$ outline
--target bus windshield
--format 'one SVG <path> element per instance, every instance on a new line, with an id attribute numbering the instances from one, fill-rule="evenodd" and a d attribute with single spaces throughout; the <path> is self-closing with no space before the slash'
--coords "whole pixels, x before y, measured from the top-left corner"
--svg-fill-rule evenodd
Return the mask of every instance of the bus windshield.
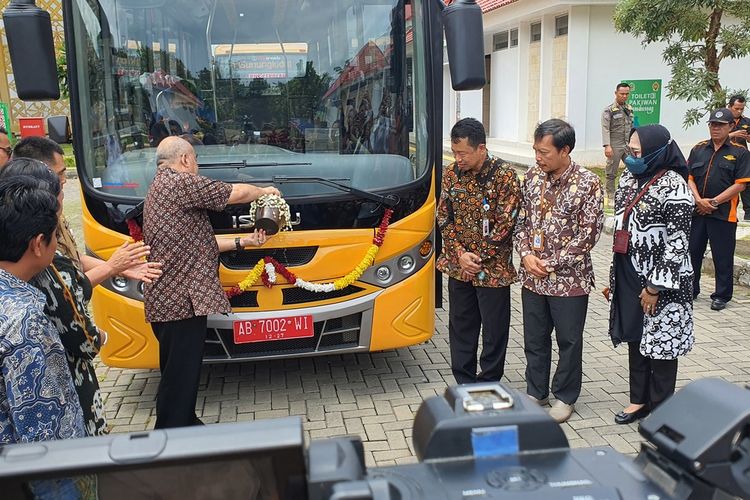
<path id="1" fill-rule="evenodd" d="M 155 149 L 166 136 L 179 135 L 194 145 L 204 175 L 232 182 L 270 179 L 277 175 L 331 178 L 362 190 L 385 190 L 412 182 L 428 173 L 424 92 L 414 92 L 412 82 L 423 74 L 418 23 L 412 23 L 420 2 L 400 0 L 74 0 L 71 5 L 73 37 L 69 44 L 75 52 L 74 91 L 81 114 L 79 159 L 90 186 L 101 192 L 131 198 L 143 198 L 155 173 Z M 285 197 L 321 195 L 337 192 L 324 184 L 300 183 L 284 187 Z"/>

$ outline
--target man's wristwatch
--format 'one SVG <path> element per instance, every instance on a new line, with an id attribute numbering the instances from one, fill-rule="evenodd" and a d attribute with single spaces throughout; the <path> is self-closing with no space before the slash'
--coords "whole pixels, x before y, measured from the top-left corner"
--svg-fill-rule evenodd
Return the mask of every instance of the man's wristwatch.
<path id="1" fill-rule="evenodd" d="M 243 250 L 243 248 L 241 244 L 241 239 L 240 237 L 236 237 L 234 241 L 235 243 L 235 247 L 237 251 Z"/>
<path id="2" fill-rule="evenodd" d="M 719 206 L 719 202 L 715 199 L 711 199 L 709 202 L 709 203 L 712 207 L 717 208 Z"/>

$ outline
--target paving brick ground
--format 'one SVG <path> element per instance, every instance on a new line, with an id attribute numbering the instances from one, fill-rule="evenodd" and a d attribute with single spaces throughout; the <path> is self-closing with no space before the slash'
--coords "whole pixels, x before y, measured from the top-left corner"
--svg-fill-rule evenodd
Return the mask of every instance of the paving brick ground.
<path id="1" fill-rule="evenodd" d="M 413 417 L 423 398 L 441 394 L 453 380 L 450 374 L 446 308 L 436 311 L 436 333 L 430 342 L 402 350 L 369 354 L 317 357 L 308 359 L 206 366 L 202 372 L 197 413 L 207 423 L 244 421 L 295 415 L 303 417 L 306 437 L 312 439 L 351 434 L 360 435 L 364 441 L 368 466 L 415 462 L 411 438 Z M 618 426 L 613 423 L 613 415 L 628 403 L 627 356 L 625 345 L 615 350 L 607 337 L 608 305 L 598 293 L 591 297 L 585 332 L 584 363 L 584 382 L 576 413 L 563 427 L 572 447 L 609 445 L 621 452 L 635 454 L 641 440 L 636 425 Z M 736 298 L 724 312 L 712 312 L 705 294 L 695 302 L 696 346 L 690 354 L 680 360 L 678 387 L 698 378 L 719 377 L 735 383 L 750 382 L 750 294 L 745 290 L 739 290 Z M 107 414 L 114 433 L 153 428 L 156 389 L 159 379 L 158 371 L 113 369 L 100 364 L 97 369 L 105 395 Z M 522 347 L 520 287 L 513 287 L 513 311 L 506 369 L 507 383 L 523 391 L 525 363 Z M 611 239 L 605 235 L 593 252 L 598 288 L 602 288 L 609 267 Z M 66 186 L 66 194 L 71 202 L 65 210 L 75 213 L 77 193 L 72 186 Z M 710 278 L 704 287 L 710 288 Z"/>

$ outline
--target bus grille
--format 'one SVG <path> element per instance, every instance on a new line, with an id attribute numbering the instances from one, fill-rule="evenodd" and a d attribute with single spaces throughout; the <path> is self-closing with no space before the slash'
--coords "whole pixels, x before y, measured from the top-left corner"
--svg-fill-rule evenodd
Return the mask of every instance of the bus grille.
<path id="1" fill-rule="evenodd" d="M 277 356 L 328 351 L 345 348 L 357 347 L 359 343 L 362 320 L 362 312 L 351 315 L 320 321 L 314 323 L 314 336 L 309 338 L 239 344 L 235 344 L 233 338 L 233 329 L 209 329 L 204 352 L 204 361 L 216 361 L 232 359 L 250 359 L 260 357 Z"/>
<path id="2" fill-rule="evenodd" d="M 239 251 L 222 252 L 219 258 L 222 265 L 230 269 L 252 269 L 257 263 L 261 259 L 268 256 L 273 258 L 285 266 L 298 266 L 306 264 L 310 262 L 316 254 L 318 247 L 314 246 L 311 247 L 301 247 L 266 249 L 247 249 Z"/>
<path id="3" fill-rule="evenodd" d="M 351 285 L 343 289 L 325 293 L 319 293 L 295 287 L 291 288 L 287 288 L 282 290 L 284 305 L 296 304 L 327 300 L 346 296 L 358 293 L 365 289 L 357 286 Z"/>
<path id="4" fill-rule="evenodd" d="M 232 307 L 257 307 L 259 306 L 257 298 L 258 292 L 254 290 L 244 292 L 229 299 L 230 303 Z"/>

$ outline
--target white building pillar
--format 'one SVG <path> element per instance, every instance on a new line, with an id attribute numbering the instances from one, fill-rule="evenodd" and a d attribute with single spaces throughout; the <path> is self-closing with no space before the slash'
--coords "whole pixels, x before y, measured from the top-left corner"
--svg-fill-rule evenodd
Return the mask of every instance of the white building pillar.
<path id="1" fill-rule="evenodd" d="M 574 6 L 570 8 L 569 19 L 567 81 L 567 107 L 568 119 L 576 131 L 576 141 L 581 150 L 595 147 L 595 143 L 589 144 L 587 133 L 588 75 L 589 71 L 590 15 L 590 6 Z M 599 118 L 591 116 L 592 121 Z"/>
<path id="2" fill-rule="evenodd" d="M 474 118 L 481 122 L 482 120 L 483 96 L 482 88 L 478 90 L 468 91 L 463 91 L 456 93 L 460 95 L 460 110 L 459 112 L 460 118 L 465 118 L 469 117 Z"/>
<path id="3" fill-rule="evenodd" d="M 518 142 L 526 142 L 526 137 L 527 124 L 529 119 L 528 112 L 528 108 L 529 98 L 528 94 L 529 60 L 530 24 L 526 20 L 519 22 L 519 36 L 518 57 L 517 94 L 518 107 L 517 124 L 517 134 L 515 138 Z"/>
<path id="4" fill-rule="evenodd" d="M 540 85 L 540 112 L 539 121 L 545 121 L 551 117 L 552 82 L 553 80 L 553 42 L 555 35 L 555 15 L 545 15 L 542 19 L 541 58 Z"/>

